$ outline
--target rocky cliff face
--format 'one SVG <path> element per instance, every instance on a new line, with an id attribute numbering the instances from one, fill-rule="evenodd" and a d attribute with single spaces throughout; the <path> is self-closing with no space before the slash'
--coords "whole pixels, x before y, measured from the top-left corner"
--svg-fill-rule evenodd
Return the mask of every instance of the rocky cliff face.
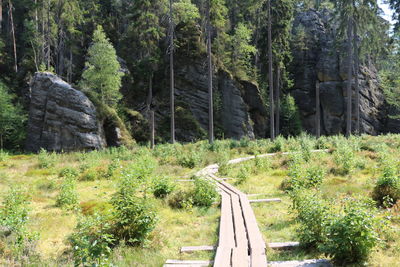
<path id="1" fill-rule="evenodd" d="M 293 56 L 292 72 L 294 76 L 294 87 L 292 91 L 300 110 L 304 129 L 311 133 L 315 132 L 315 116 L 316 112 L 315 99 L 315 89 L 316 81 L 320 81 L 321 106 L 321 129 L 323 134 L 330 135 L 343 133 L 345 129 L 347 92 L 346 93 L 347 74 L 346 57 L 343 52 L 345 44 L 341 47 L 336 41 L 335 29 L 329 21 L 329 13 L 311 10 L 297 15 L 294 22 L 293 32 L 295 39 L 292 52 Z M 385 104 L 383 92 L 379 85 L 376 69 L 372 66 L 361 66 L 359 72 L 360 100 L 361 132 L 374 135 L 382 132 L 385 127 Z M 355 119 L 354 114 L 355 106 L 354 79 L 353 82 L 353 130 L 355 125 Z"/>
<path id="2" fill-rule="evenodd" d="M 215 70 L 213 79 L 215 119 L 216 123 L 221 127 L 225 137 L 239 139 L 243 137 L 247 137 L 251 138 L 258 137 L 265 137 L 266 131 L 266 112 L 258 87 L 250 82 L 237 80 L 228 73 L 222 70 Z M 203 60 L 196 60 L 189 63 L 191 64 L 178 64 L 176 72 L 176 95 L 180 102 L 184 102 L 195 119 L 206 132 L 208 128 L 208 82 L 206 58 Z"/>
<path id="3" fill-rule="evenodd" d="M 36 152 L 43 148 L 49 151 L 63 151 L 86 150 L 98 149 L 103 148 L 106 144 L 102 128 L 96 116 L 96 109 L 90 100 L 86 97 L 84 93 L 74 89 L 68 84 L 56 76 L 50 73 L 36 73 L 31 83 L 31 97 L 26 145 L 28 151 Z"/>

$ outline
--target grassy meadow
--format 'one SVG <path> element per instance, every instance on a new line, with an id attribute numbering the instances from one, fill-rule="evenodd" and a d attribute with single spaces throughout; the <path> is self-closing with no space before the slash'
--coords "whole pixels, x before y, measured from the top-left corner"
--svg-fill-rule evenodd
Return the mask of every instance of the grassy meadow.
<path id="1" fill-rule="evenodd" d="M 204 205 L 196 198 L 197 188 L 204 185 L 182 179 L 196 181 L 194 174 L 203 167 L 215 163 L 220 164 L 219 176 L 235 178 L 229 181 L 247 194 L 260 194 L 249 198 L 282 198 L 282 203 L 256 203 L 252 205 L 266 242 L 300 241 L 299 231 L 305 222 L 298 219 L 299 210 L 294 205 L 298 188 L 306 187 L 308 192 L 317 193 L 327 206 L 330 214 L 345 214 L 340 207 L 347 205 L 342 203 L 361 201 L 370 202 L 367 211 L 380 226 L 374 228 L 376 239 L 366 260 L 370 266 L 397 266 L 400 258 L 400 205 L 395 197 L 382 199 L 382 203 L 371 201 L 378 180 L 390 169 L 392 176 L 398 177 L 400 164 L 396 157 L 400 151 L 400 136 L 396 135 L 373 137 L 367 136 L 346 138 L 342 137 L 324 137 L 318 140 L 305 135 L 297 138 L 279 138 L 272 142 L 268 140 L 223 140 L 211 145 L 204 141 L 193 144 L 159 145 L 153 150 L 143 146 L 112 148 L 102 151 L 56 154 L 43 151 L 36 155 L 14 155 L 4 152 L 0 153 L 0 197 L 3 201 L 1 214 L 6 214 L 6 209 L 26 209 L 25 225 L 20 232 L 32 240 L 23 248 L 1 229 L 0 243 L 1 265 L 16 266 L 70 266 L 77 265 L 86 266 L 93 263 L 88 260 L 84 262 L 76 259 L 92 255 L 97 266 L 162 266 L 166 259 L 213 259 L 214 252 L 202 252 L 182 254 L 178 250 L 183 246 L 215 245 L 218 240 L 219 214 L 219 199 L 210 192 L 203 196 L 211 201 Z M 126 235 L 118 221 L 109 214 L 117 214 L 121 204 L 113 200 L 125 190 L 132 184 L 134 200 L 142 203 L 154 213 L 154 225 L 145 231 L 143 240 L 133 240 Z M 316 245 L 301 247 L 292 251 L 267 251 L 268 261 L 334 257 Z M 226 164 L 229 159 L 274 152 L 279 153 L 272 157 L 258 158 L 235 165 Z M 71 237 L 76 233 L 90 237 L 91 233 L 98 238 L 92 244 L 100 249 L 95 251 L 81 244 L 87 244 L 75 236 L 75 243 L 71 244 Z M 10 187 L 26 197 L 25 206 L 10 203 Z M 107 218 L 107 223 L 89 224 L 77 227 L 83 218 L 101 216 Z M 325 152 L 310 153 L 312 149 L 326 149 Z M 285 155 L 279 152 L 296 151 L 299 153 Z M 108 221 L 112 230 L 106 232 Z M 132 222 L 129 227 L 137 227 Z M 156 194 L 163 191 L 162 197 Z"/>

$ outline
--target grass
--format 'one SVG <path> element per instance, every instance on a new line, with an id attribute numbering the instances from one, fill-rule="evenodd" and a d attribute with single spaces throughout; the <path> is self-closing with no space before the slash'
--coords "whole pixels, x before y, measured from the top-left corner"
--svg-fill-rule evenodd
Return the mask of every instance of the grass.
<path id="1" fill-rule="evenodd" d="M 278 150 L 277 156 L 259 159 L 228 166 L 224 177 L 239 178 L 246 171 L 246 179 L 229 181 L 246 194 L 263 194 L 252 198 L 282 198 L 282 203 L 256 203 L 252 204 L 261 231 L 266 242 L 298 241 L 296 230 L 298 226 L 291 208 L 292 203 L 288 195 L 280 189 L 281 182 L 288 176 L 289 157 L 278 153 L 282 151 L 299 151 L 303 142 L 315 147 L 330 148 L 332 152 L 313 154 L 310 161 L 301 165 L 305 168 L 311 165 L 317 165 L 326 170 L 326 175 L 320 189 L 324 198 L 335 199 L 350 195 L 370 196 L 376 180 L 380 176 L 379 163 L 379 151 L 386 149 L 395 156 L 400 150 L 400 136 L 396 135 L 374 137 L 365 136 L 347 141 L 342 137 L 321 138 L 318 142 L 308 137 L 280 139 L 279 146 L 267 140 L 249 141 L 218 141 L 211 147 L 204 141 L 187 145 L 162 145 L 151 151 L 144 147 L 135 147 L 131 149 L 111 149 L 97 152 L 51 155 L 55 162 L 46 168 L 38 167 L 38 155 L 11 155 L 0 163 L 0 199 L 2 199 L 10 186 L 19 184 L 27 188 L 31 197 L 29 229 L 38 232 L 40 236 L 37 247 L 42 262 L 37 266 L 73 266 L 71 251 L 66 239 L 74 230 L 80 210 L 66 211 L 54 206 L 63 178 L 58 175 L 67 166 L 79 171 L 77 186 L 79 205 L 85 214 L 90 214 L 97 208 L 101 209 L 117 189 L 120 170 L 127 167 L 143 155 L 149 154 L 157 160 L 158 165 L 151 177 L 166 177 L 174 180 L 191 178 L 200 168 L 219 161 L 222 155 L 228 154 L 231 159 L 251 155 L 257 155 Z M 185 259 L 208 260 L 213 259 L 214 252 L 198 252 L 187 254 L 178 253 L 181 246 L 216 245 L 218 240 L 219 208 L 216 204 L 207 210 L 194 207 L 187 210 L 177 210 L 169 207 L 166 200 L 154 199 L 160 220 L 147 243 L 142 247 L 130 247 L 123 245 L 114 248 L 110 261 L 117 266 L 162 266 L 166 259 Z M 400 207 L 396 210 L 380 210 L 378 215 L 385 221 L 388 227 L 381 235 L 382 242 L 374 251 L 369 259 L 368 266 L 396 266 L 400 257 Z M 336 171 L 338 167 L 334 160 L 335 144 L 344 141 L 354 144 L 362 148 L 355 152 L 355 167 L 348 175 Z M 301 248 L 291 251 L 267 251 L 268 261 L 320 258 L 325 257 L 316 251 Z M 194 166 L 182 166 L 176 155 L 200 150 L 202 160 L 196 161 Z M 109 178 L 95 176 L 100 172 L 105 172 L 111 162 L 118 162 L 118 167 L 113 176 Z M 90 170 L 95 174 L 94 180 L 80 180 L 83 173 Z M 192 183 L 179 183 L 178 187 L 190 187 Z"/>

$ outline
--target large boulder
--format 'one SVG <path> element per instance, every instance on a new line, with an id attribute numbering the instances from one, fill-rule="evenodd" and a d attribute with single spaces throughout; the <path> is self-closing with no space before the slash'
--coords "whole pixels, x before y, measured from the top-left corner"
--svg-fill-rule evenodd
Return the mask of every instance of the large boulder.
<path id="1" fill-rule="evenodd" d="M 88 150 L 99 149 L 105 147 L 106 143 L 102 126 L 99 122 L 96 115 L 96 110 L 92 102 L 87 98 L 83 92 L 76 90 L 55 75 L 50 73 L 36 73 L 31 82 L 31 97 L 26 145 L 26 150 L 36 152 L 43 148 L 49 151 L 65 151 Z"/>
<path id="2" fill-rule="evenodd" d="M 347 92 L 346 88 L 348 79 L 347 74 L 347 59 L 345 51 L 346 43 L 341 43 L 336 39 L 337 33 L 337 28 L 330 19 L 331 15 L 328 11 L 321 11 L 309 10 L 309 11 L 298 13 L 294 21 L 293 33 L 295 37 L 293 48 L 293 62 L 291 71 L 294 79 L 294 86 L 291 92 L 298 104 L 304 129 L 314 134 L 316 109 L 315 104 L 315 91 L 316 81 L 320 82 L 321 103 L 320 107 L 321 113 L 322 134 L 330 135 L 344 133 L 346 124 L 346 110 Z M 372 65 L 368 66 L 360 66 L 359 73 L 360 103 L 360 117 L 361 132 L 369 134 L 377 134 L 383 132 L 386 124 L 385 102 L 383 92 L 379 84 L 376 69 Z M 352 125 L 355 130 L 355 100 L 354 79 L 352 79 L 353 91 L 352 97 L 353 107 Z"/>

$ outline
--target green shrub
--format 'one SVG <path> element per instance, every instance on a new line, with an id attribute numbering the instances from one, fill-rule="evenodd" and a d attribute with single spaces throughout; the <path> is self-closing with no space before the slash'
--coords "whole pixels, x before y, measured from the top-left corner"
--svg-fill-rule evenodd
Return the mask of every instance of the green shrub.
<path id="1" fill-rule="evenodd" d="M 268 171 L 271 167 L 271 161 L 266 157 L 260 158 L 262 157 L 255 156 L 254 165 L 254 173 L 256 174 L 260 172 L 264 172 Z"/>
<path id="2" fill-rule="evenodd" d="M 244 164 L 242 164 L 240 168 L 236 177 L 237 177 L 237 181 L 236 182 L 237 184 L 241 184 L 245 183 L 248 179 L 250 175 L 251 169 L 250 171 L 250 166 L 246 163 Z"/>
<path id="3" fill-rule="evenodd" d="M 115 173 L 121 166 L 119 159 L 113 159 L 109 165 L 108 165 L 106 174 L 105 175 L 107 179 L 110 179 L 114 177 Z"/>
<path id="4" fill-rule="evenodd" d="M 166 177 L 162 177 L 162 178 L 156 180 L 154 184 L 153 191 L 154 196 L 157 198 L 164 198 L 170 194 L 171 193 L 172 193 L 175 188 L 175 184 L 170 181 L 172 180 Z"/>
<path id="5" fill-rule="evenodd" d="M 219 167 L 218 171 L 220 175 L 224 176 L 228 175 L 230 167 L 228 163 L 229 163 L 230 157 L 229 152 L 223 151 L 218 154 L 217 163 Z"/>
<path id="6" fill-rule="evenodd" d="M 100 179 L 99 174 L 96 169 L 91 168 L 82 173 L 81 178 L 80 176 L 79 180 L 84 181 L 94 181 Z"/>
<path id="7" fill-rule="evenodd" d="M 311 137 L 305 134 L 302 134 L 300 138 L 300 149 L 302 157 L 305 162 L 309 162 L 311 158 L 311 152 L 314 147 L 314 140 L 311 139 Z"/>
<path id="8" fill-rule="evenodd" d="M 293 202 L 293 206 L 296 211 L 297 215 L 297 220 L 300 224 L 299 228 L 297 232 L 300 241 L 303 246 L 308 247 L 316 247 L 325 241 L 324 232 L 324 226 L 329 217 L 329 208 L 327 204 L 322 200 L 320 196 L 313 192 L 309 190 L 294 190 L 291 194 Z"/>
<path id="9" fill-rule="evenodd" d="M 218 196 L 218 194 L 216 190 L 216 186 L 210 181 L 205 179 L 197 178 L 194 183 L 193 197 L 193 201 L 194 205 L 202 207 L 210 207 L 216 200 Z"/>
<path id="10" fill-rule="evenodd" d="M 22 257 L 29 257 L 35 254 L 35 242 L 38 238 L 38 234 L 27 229 L 29 208 L 29 203 L 27 193 L 20 188 L 14 187 L 9 190 L 3 201 L 3 206 L 0 211 L 0 237 L 3 251 L 9 251 L 9 256 L 18 259 Z"/>
<path id="11" fill-rule="evenodd" d="M 270 150 L 271 153 L 282 152 L 284 151 L 286 141 L 284 137 L 280 136 L 279 136 L 274 140 L 273 145 Z"/>
<path id="12" fill-rule="evenodd" d="M 8 160 L 9 158 L 9 153 L 1 149 L 0 150 L 0 162 L 4 162 Z"/>
<path id="13" fill-rule="evenodd" d="M 78 195 L 76 189 L 76 181 L 74 177 L 65 177 L 60 189 L 60 191 L 56 199 L 56 205 L 57 207 L 61 207 L 69 209 L 75 208 L 78 202 Z"/>
<path id="14" fill-rule="evenodd" d="M 356 161 L 355 154 L 352 147 L 345 141 L 341 141 L 337 146 L 337 150 L 333 153 L 334 161 L 337 166 L 337 170 L 336 170 L 339 174 L 346 175 L 351 174 L 354 170 L 356 165 Z"/>
<path id="15" fill-rule="evenodd" d="M 123 240 L 130 245 L 140 245 L 147 241 L 148 236 L 154 229 L 158 220 L 157 214 L 153 206 L 150 204 L 148 199 L 143 198 L 139 198 L 131 194 L 127 194 L 122 191 L 115 193 L 111 203 L 112 203 L 114 210 L 114 217 L 115 223 L 113 227 L 113 232 L 116 239 L 120 241 Z"/>
<path id="16" fill-rule="evenodd" d="M 74 233 L 68 238 L 68 240 L 73 250 L 75 266 L 107 266 L 108 258 L 112 252 L 111 248 L 115 242 L 115 238 L 111 233 L 112 226 L 107 217 L 96 214 L 92 216 L 84 216 L 80 218 Z"/>
<path id="17" fill-rule="evenodd" d="M 178 190 L 171 194 L 169 198 L 168 199 L 168 204 L 171 208 L 178 209 L 191 209 L 193 206 L 193 200 L 192 193 L 188 191 L 180 190 Z"/>
<path id="18" fill-rule="evenodd" d="M 55 154 L 51 153 L 48 153 L 46 150 L 42 149 L 41 149 L 38 155 L 38 164 L 39 168 L 43 168 L 44 169 L 54 167 L 54 166 L 56 162 Z"/>
<path id="19" fill-rule="evenodd" d="M 66 167 L 62 169 L 59 174 L 60 177 L 74 177 L 74 178 L 78 176 L 79 174 L 77 169 L 75 168 L 70 167 Z"/>
<path id="20" fill-rule="evenodd" d="M 306 172 L 305 183 L 305 187 L 308 188 L 315 188 L 321 185 L 325 177 L 326 172 L 325 171 L 321 166 L 312 166 L 308 168 L 307 168 Z"/>
<path id="21" fill-rule="evenodd" d="M 303 166 L 302 167 L 303 162 L 303 158 L 301 153 L 294 153 L 289 156 L 288 167 L 288 177 L 283 180 L 279 188 L 285 191 L 290 191 L 296 188 L 304 186 L 304 180 L 305 172 Z"/>
<path id="22" fill-rule="evenodd" d="M 391 160 L 387 160 L 383 163 L 382 170 L 382 174 L 377 181 L 372 194 L 373 199 L 378 202 L 379 205 L 383 205 L 389 207 L 396 203 L 400 198 L 400 176 L 399 178 L 397 167 L 395 162 Z"/>
<path id="23" fill-rule="evenodd" d="M 192 151 L 186 151 L 182 153 L 178 154 L 178 163 L 183 167 L 190 168 L 192 169 L 201 164 L 203 159 L 203 153 L 200 152 L 195 150 L 190 150 Z"/>
<path id="24" fill-rule="evenodd" d="M 364 203 L 355 200 L 351 200 L 346 203 L 343 214 L 336 214 L 326 226 L 326 232 L 327 238 L 324 243 L 320 244 L 320 249 L 329 256 L 333 258 L 334 262 L 340 265 L 343 265 L 355 263 L 360 263 L 366 260 L 374 247 L 377 245 L 378 237 L 376 230 L 378 223 L 376 218 L 372 214 L 370 210 L 373 207 L 368 206 Z"/>

